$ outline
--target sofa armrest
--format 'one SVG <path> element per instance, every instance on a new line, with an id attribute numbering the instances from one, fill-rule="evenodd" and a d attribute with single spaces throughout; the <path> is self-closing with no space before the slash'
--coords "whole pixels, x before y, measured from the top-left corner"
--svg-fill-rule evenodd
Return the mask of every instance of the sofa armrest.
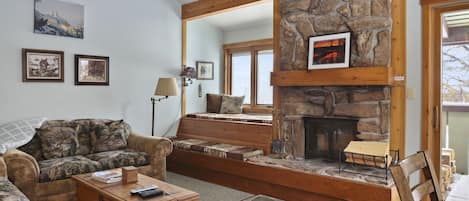
<path id="1" fill-rule="evenodd" d="M 39 179 L 40 169 L 36 159 L 32 156 L 26 153 L 16 149 L 8 151 L 4 156 L 5 161 L 7 166 L 8 174 L 9 178 L 16 184 L 26 184 L 37 183 Z"/>
<path id="2" fill-rule="evenodd" d="M 162 180 L 166 180 L 166 157 L 172 152 L 173 148 L 172 142 L 168 138 L 145 136 L 133 133 L 128 137 L 128 147 L 135 150 L 148 153 L 150 155 L 151 175 L 147 175 Z"/>
<path id="3" fill-rule="evenodd" d="M 172 143 L 169 139 L 161 137 L 146 136 L 133 133 L 129 135 L 128 142 L 128 147 L 139 151 L 148 153 L 149 154 L 153 157 L 164 158 L 170 154 L 172 154 L 171 153 L 173 149 Z"/>
<path id="4" fill-rule="evenodd" d="M 0 156 L 0 180 L 2 180 L 2 178 L 6 178 L 7 176 L 7 167 L 5 162 L 2 156 Z"/>

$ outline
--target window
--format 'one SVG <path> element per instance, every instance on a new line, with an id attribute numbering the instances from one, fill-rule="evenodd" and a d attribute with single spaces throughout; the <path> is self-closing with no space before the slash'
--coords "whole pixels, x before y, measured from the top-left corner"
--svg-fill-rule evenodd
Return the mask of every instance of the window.
<path id="1" fill-rule="evenodd" d="M 270 80 L 271 72 L 273 72 L 274 60 L 272 39 L 263 40 L 240 43 L 235 44 L 225 45 L 225 64 L 226 68 L 225 72 L 225 90 L 227 94 L 239 96 L 245 96 L 244 108 L 250 112 L 270 112 L 273 101 L 273 88 L 270 84 Z"/>
<path id="2" fill-rule="evenodd" d="M 262 51 L 259 51 L 257 55 L 257 100 L 257 105 L 273 105 L 273 88 L 270 84 L 270 79 L 274 64 L 273 50 L 266 50 Z"/>
<path id="3" fill-rule="evenodd" d="M 251 56 L 250 52 L 243 52 L 241 53 L 234 53 L 231 58 L 232 64 L 232 80 L 231 94 L 238 96 L 245 96 L 244 104 L 251 104 Z"/>

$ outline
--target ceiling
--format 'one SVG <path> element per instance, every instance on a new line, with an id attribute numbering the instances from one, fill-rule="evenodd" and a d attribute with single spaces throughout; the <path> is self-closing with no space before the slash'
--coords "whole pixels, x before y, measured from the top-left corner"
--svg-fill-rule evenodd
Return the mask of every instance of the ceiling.
<path id="1" fill-rule="evenodd" d="M 269 2 L 257 4 L 251 6 L 239 8 L 234 10 L 210 16 L 200 19 L 221 29 L 224 31 L 229 31 L 256 26 L 259 25 L 273 24 L 273 1 L 269 1 Z M 188 2 L 192 0 L 180 0 Z"/>

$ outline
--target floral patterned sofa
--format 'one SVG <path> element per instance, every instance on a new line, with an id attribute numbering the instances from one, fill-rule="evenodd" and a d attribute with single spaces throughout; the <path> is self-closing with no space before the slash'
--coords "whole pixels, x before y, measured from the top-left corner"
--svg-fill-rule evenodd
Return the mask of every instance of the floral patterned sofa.
<path id="1" fill-rule="evenodd" d="M 28 200 L 24 194 L 15 186 L 7 179 L 7 172 L 6 165 L 4 161 L 3 157 L 0 156 L 0 200 L 5 201 L 28 201 Z"/>
<path id="2" fill-rule="evenodd" d="M 97 119 L 81 119 L 69 121 L 62 120 L 46 121 L 37 132 L 33 139 L 27 144 L 17 149 L 8 151 L 4 156 L 8 169 L 9 178 L 27 197 L 34 201 L 49 201 L 76 200 L 76 185 L 70 177 L 74 175 L 129 166 L 134 166 L 138 168 L 140 173 L 164 180 L 166 175 L 166 158 L 172 151 L 172 142 L 165 138 L 143 136 L 132 133 L 129 125 L 121 120 L 117 121 Z"/>

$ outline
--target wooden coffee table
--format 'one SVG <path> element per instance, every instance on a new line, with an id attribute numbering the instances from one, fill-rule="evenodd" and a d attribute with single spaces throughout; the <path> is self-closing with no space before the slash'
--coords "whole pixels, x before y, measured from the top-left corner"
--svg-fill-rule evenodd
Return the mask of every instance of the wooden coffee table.
<path id="1" fill-rule="evenodd" d="M 180 187 L 173 185 L 167 183 L 138 173 L 138 182 L 131 184 L 123 184 L 120 182 L 108 184 L 93 180 L 90 173 L 87 174 L 84 174 L 73 176 L 72 179 L 77 182 L 77 197 L 78 201 L 141 201 L 142 199 L 137 195 L 132 196 L 129 191 L 132 189 L 140 188 L 151 185 L 155 185 L 167 193 L 167 195 L 151 198 L 153 199 L 145 199 L 145 201 L 197 201 L 201 198 L 198 193 L 184 189 Z M 110 170 L 113 171 L 120 172 L 120 169 Z"/>

